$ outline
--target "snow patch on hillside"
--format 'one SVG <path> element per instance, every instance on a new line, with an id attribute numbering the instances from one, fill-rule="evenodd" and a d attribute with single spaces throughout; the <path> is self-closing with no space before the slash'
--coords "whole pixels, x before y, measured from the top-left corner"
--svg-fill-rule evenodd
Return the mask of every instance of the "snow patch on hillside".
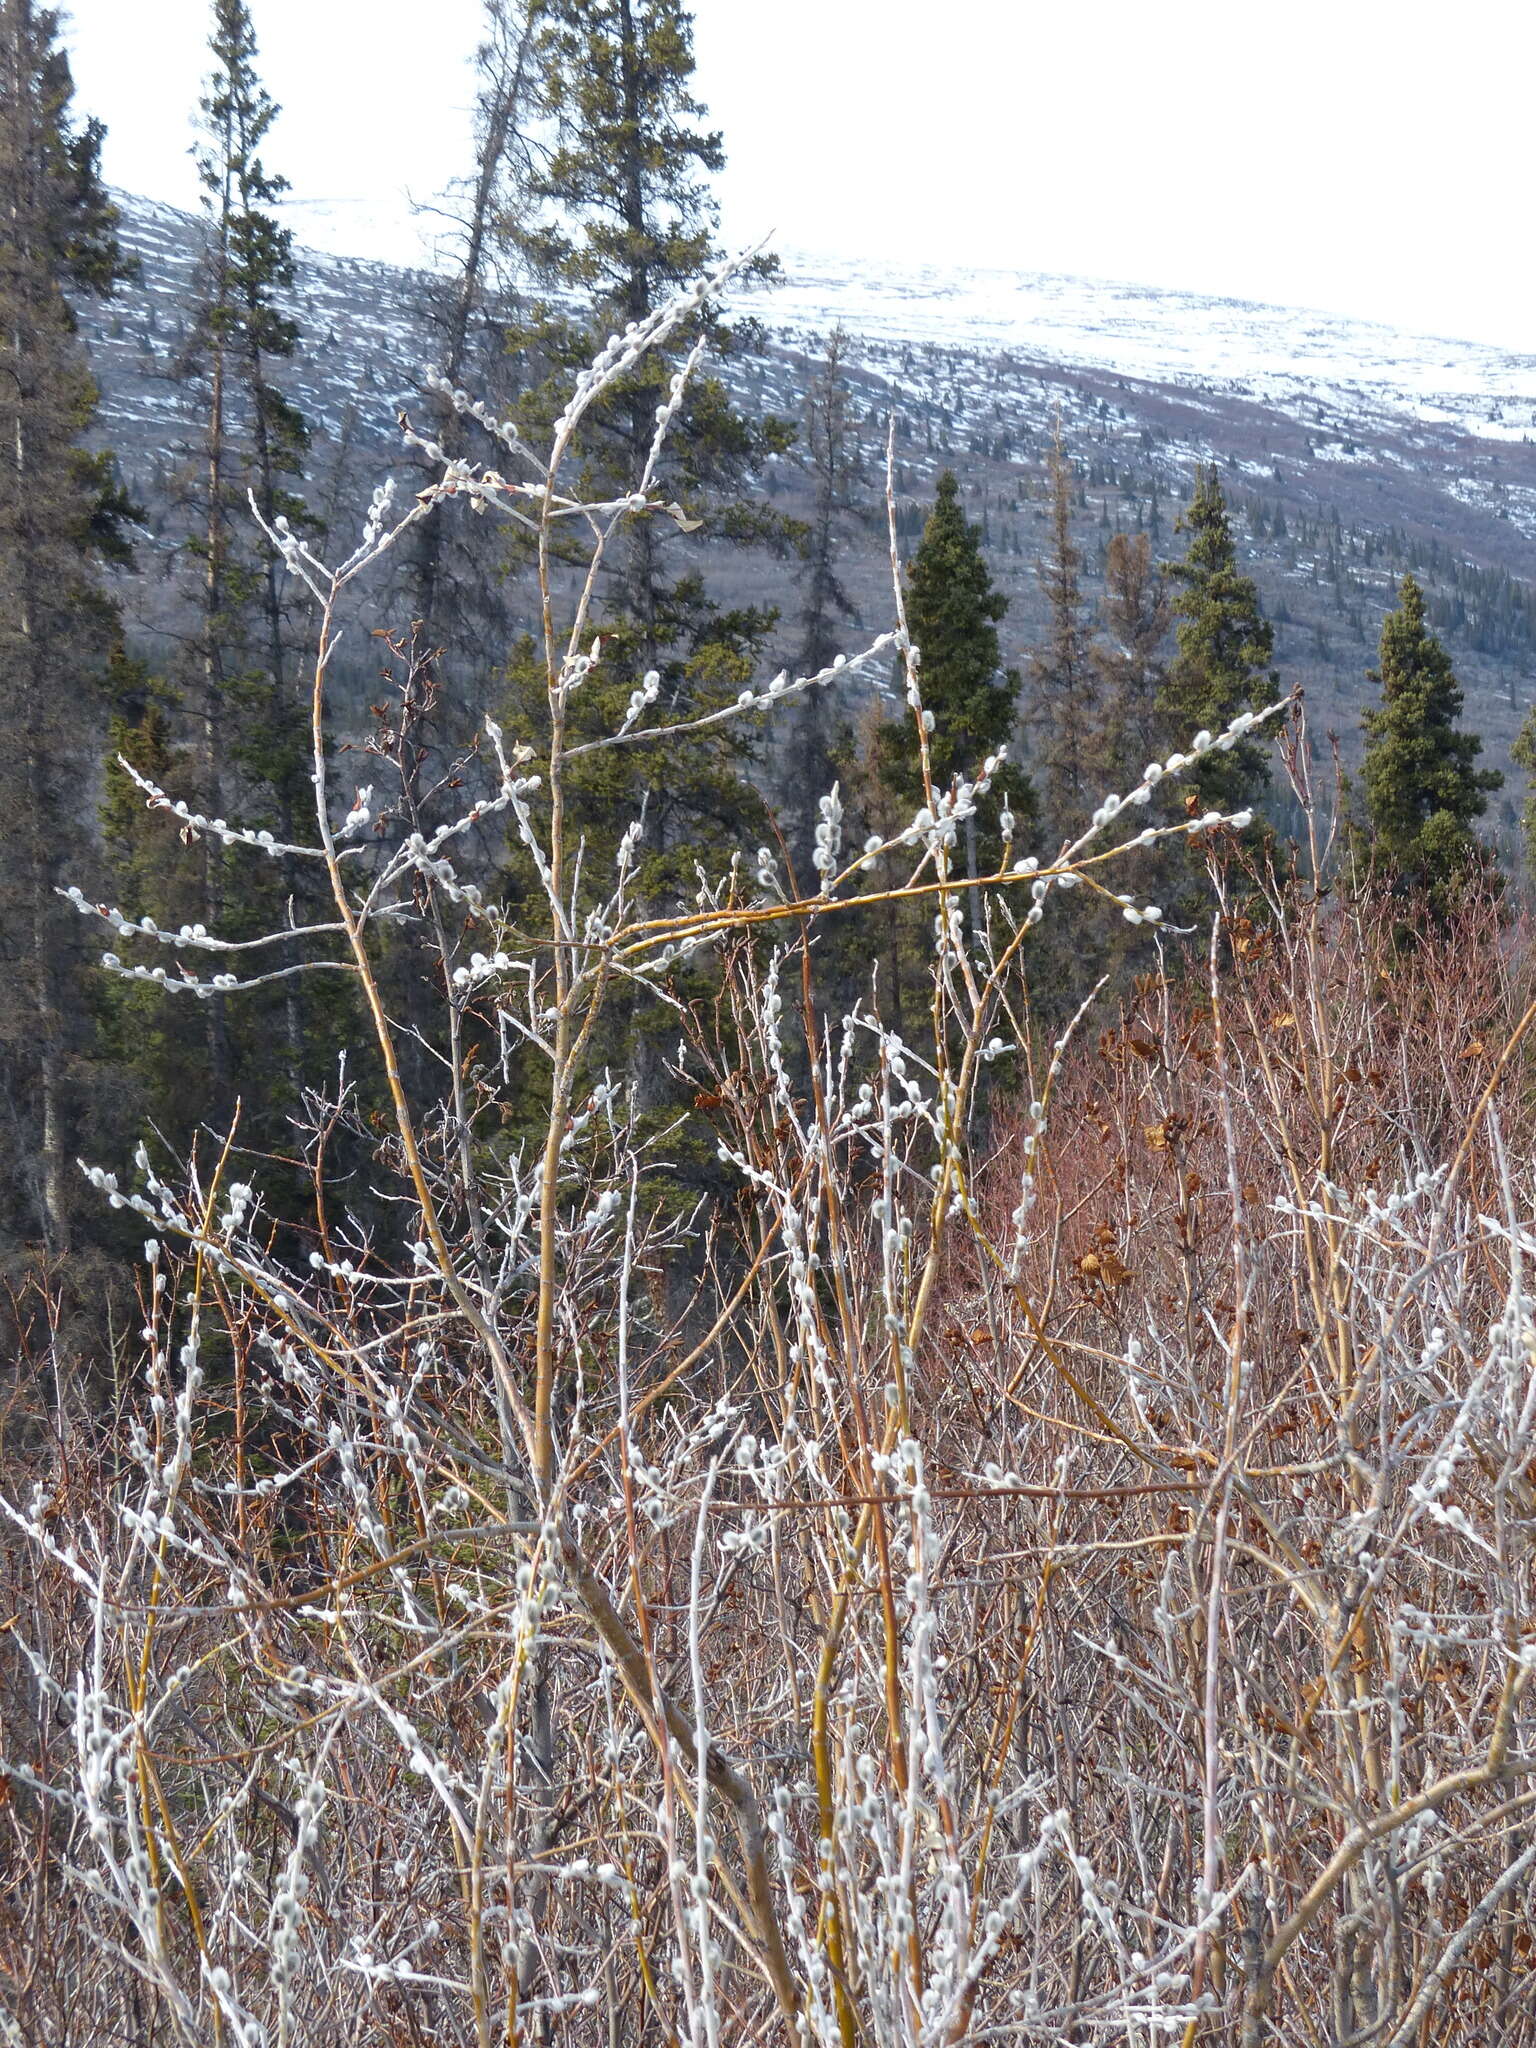
<path id="1" fill-rule="evenodd" d="M 839 323 L 858 338 L 1014 355 L 1026 362 L 1095 367 L 1144 382 L 1221 389 L 1322 427 L 1331 413 L 1356 422 L 1373 411 L 1496 440 L 1536 439 L 1536 357 L 1482 343 L 1408 333 L 1380 323 L 1181 291 L 1036 273 L 922 266 L 903 271 L 860 259 L 790 252 L 784 256 L 784 281 L 752 306 L 783 338 L 802 341 Z"/>

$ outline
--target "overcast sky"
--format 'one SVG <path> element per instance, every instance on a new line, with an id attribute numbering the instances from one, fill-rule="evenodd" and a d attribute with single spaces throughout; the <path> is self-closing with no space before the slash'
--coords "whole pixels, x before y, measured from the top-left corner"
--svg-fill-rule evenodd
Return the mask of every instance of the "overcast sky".
<path id="1" fill-rule="evenodd" d="M 719 192 L 733 245 L 774 230 L 779 247 L 880 256 L 901 267 L 961 263 L 1138 281 L 1349 313 L 1536 352 L 1530 103 L 1536 90 L 1536 7 L 1522 0 L 1049 0 L 695 0 L 698 85 L 731 159 Z M 307 204 L 295 224 L 306 239 L 355 254 L 416 261 L 422 232 L 408 210 L 464 169 L 480 0 L 251 0 L 266 85 L 284 107 L 268 156 Z M 190 114 L 206 64 L 207 0 L 72 0 L 69 28 L 79 108 L 107 122 L 106 171 L 113 183 L 183 205 L 194 204 Z"/>

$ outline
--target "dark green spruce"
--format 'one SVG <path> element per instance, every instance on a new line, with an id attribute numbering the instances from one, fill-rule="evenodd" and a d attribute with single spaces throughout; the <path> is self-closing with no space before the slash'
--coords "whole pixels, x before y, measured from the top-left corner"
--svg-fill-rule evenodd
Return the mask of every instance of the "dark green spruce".
<path id="1" fill-rule="evenodd" d="M 1216 464 L 1197 466 L 1194 495 L 1175 526 L 1187 539 L 1184 556 L 1164 569 L 1175 590 L 1176 652 L 1163 681 L 1157 704 L 1158 719 L 1172 746 L 1182 751 L 1201 730 L 1219 733 L 1242 711 L 1263 709 L 1274 701 L 1279 681 L 1272 669 L 1274 629 L 1262 612 L 1255 583 L 1239 570 L 1228 510 Z M 1267 741 L 1244 738 L 1226 752 L 1210 752 L 1184 770 L 1181 781 L 1203 809 L 1237 810 L 1260 802 L 1270 782 Z"/>
<path id="2" fill-rule="evenodd" d="M 1475 766 L 1482 744 L 1480 738 L 1459 728 L 1464 698 L 1447 650 L 1427 626 L 1424 594 L 1411 573 L 1401 580 L 1398 607 L 1383 619 L 1378 667 L 1368 673 L 1381 691 L 1380 705 L 1364 715 L 1365 752 L 1361 776 L 1370 855 L 1393 872 L 1402 885 L 1423 894 L 1438 909 L 1446 909 L 1469 874 L 1483 864 L 1484 854 L 1473 827 L 1486 808 L 1487 794 L 1502 785 L 1502 774 Z"/>
<path id="3" fill-rule="evenodd" d="M 1020 678 L 1016 670 L 1003 668 L 998 628 L 1009 602 L 994 586 L 978 527 L 964 517 L 956 476 L 947 470 L 938 479 L 936 497 L 906 571 L 906 611 L 909 632 L 918 650 L 923 713 L 933 720 L 927 743 L 934 796 L 979 775 L 986 760 L 1014 738 Z M 886 837 L 900 833 L 927 802 L 914 714 L 905 702 L 869 719 L 852 787 L 860 833 L 871 829 Z M 885 907 L 880 976 L 888 1020 L 902 1033 L 916 1022 L 908 1007 L 926 972 L 931 910 L 893 901 Z M 1020 822 L 1033 821 L 1036 803 L 1026 776 L 1017 767 L 1004 767 L 966 826 L 955 869 L 971 876 L 996 863 L 1001 853 L 1000 822 L 1005 803 Z"/>
<path id="4" fill-rule="evenodd" d="M 128 506 L 110 459 L 83 447 L 98 401 L 70 302 L 84 295 L 108 296 L 124 272 L 98 165 L 101 128 L 71 119 L 72 82 L 55 11 L 24 0 L 0 0 L 0 478 L 0 810 L 6 819 L 7 855 L 0 877 L 0 1088 L 5 1110 L 5 1166 L 0 1171 L 0 1236 L 59 1255 L 69 1248 L 78 1204 L 73 1160 L 96 1074 L 87 988 L 95 937 L 57 893 L 60 886 L 90 884 L 89 791 L 105 718 L 101 683 L 117 622 L 101 567 L 126 560 Z"/>
<path id="5" fill-rule="evenodd" d="M 534 54 L 538 99 L 554 145 L 529 182 L 530 214 L 513 239 L 532 276 L 561 293 L 508 339 L 547 373 L 522 406 L 536 444 L 565 400 L 572 378 L 611 334 L 643 321 L 717 264 L 717 209 L 707 180 L 724 164 L 722 144 L 695 96 L 692 15 L 676 0 L 548 0 L 539 12 Z M 759 669 L 777 613 L 752 604 L 724 609 L 711 595 L 700 567 L 700 537 L 786 549 L 800 537 L 751 490 L 767 461 L 789 447 L 793 429 L 775 418 L 749 419 L 732 402 L 718 368 L 747 338 L 711 303 L 682 326 L 591 410 L 565 484 L 599 500 L 632 490 L 643 473 L 672 380 L 701 341 L 705 349 L 666 444 L 653 489 L 680 513 L 630 519 L 616 538 L 594 623 L 604 640 L 603 662 L 570 705 L 572 738 L 590 737 L 618 723 L 632 691 L 649 671 L 659 678 L 654 722 L 675 725 L 732 700 Z M 656 902 L 692 885 L 695 856 L 728 848 L 760 826 L 760 807 L 747 779 L 752 736 L 729 722 L 708 735 L 595 757 L 591 778 L 573 777 L 573 821 L 600 860 L 642 798 L 647 802 L 641 887 Z M 513 665 L 521 722 L 538 752 L 545 677 L 529 647 Z"/>
<path id="6" fill-rule="evenodd" d="M 946 470 L 938 480 L 935 501 L 907 570 L 906 606 L 909 631 L 919 650 L 922 703 L 934 721 L 928 744 L 934 791 L 945 791 L 957 776 L 968 779 L 978 774 L 984 759 L 1009 742 L 1014 732 L 1020 679 L 1016 671 L 1003 668 L 998 628 L 1009 602 L 995 587 L 982 547 L 979 527 L 965 518 L 955 474 Z M 903 712 L 879 729 L 879 769 L 883 785 L 914 809 L 924 801 L 921 760 L 910 713 Z M 1016 792 L 1012 809 L 1028 813 L 1033 804 L 1018 773 L 1005 778 Z M 994 793 L 988 807 L 994 815 L 1000 802 Z"/>

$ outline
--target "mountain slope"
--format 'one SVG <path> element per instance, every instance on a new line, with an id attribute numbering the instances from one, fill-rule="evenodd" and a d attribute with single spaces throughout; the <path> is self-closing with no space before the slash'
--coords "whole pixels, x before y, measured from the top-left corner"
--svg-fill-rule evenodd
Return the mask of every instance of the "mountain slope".
<path id="1" fill-rule="evenodd" d="M 1044 538 L 1043 456 L 1057 417 L 1080 479 L 1078 514 L 1090 577 L 1115 526 L 1145 526 L 1166 554 L 1195 460 L 1219 460 L 1248 561 L 1277 625 L 1283 675 L 1307 687 L 1317 731 L 1335 723 L 1351 753 L 1380 617 L 1405 567 L 1426 581 L 1435 622 L 1453 648 L 1491 764 L 1504 767 L 1536 675 L 1536 357 L 1326 315 L 1162 290 L 999 271 L 913 269 L 791 254 L 781 286 L 743 299 L 766 338 L 731 371 L 752 403 L 796 416 L 824 334 L 841 323 L 869 485 L 870 520 L 848 533 L 841 575 L 871 623 L 889 610 L 881 477 L 887 420 L 894 412 L 903 528 L 914 531 L 939 469 L 956 468 L 1013 608 L 1004 628 L 1007 659 L 1017 661 L 1043 623 L 1034 564 Z M 101 437 L 115 446 L 155 525 L 130 607 L 145 632 L 174 631 L 174 601 L 153 560 L 177 547 L 176 470 L 196 455 L 188 393 L 169 375 L 181 345 L 201 230 L 196 218 L 121 194 L 125 240 L 143 273 L 110 307 L 83 311 L 103 394 Z M 420 281 L 391 267 L 303 251 L 293 307 L 306 343 L 287 382 L 317 431 L 311 474 L 323 510 L 338 520 L 397 459 L 396 411 L 424 351 L 413 309 Z M 705 544 L 726 597 L 785 600 L 784 566 Z M 778 463 L 768 486 L 783 511 L 805 506 L 809 481 L 794 455 Z M 1507 834 L 1514 810 L 1507 790 L 1490 822 Z"/>

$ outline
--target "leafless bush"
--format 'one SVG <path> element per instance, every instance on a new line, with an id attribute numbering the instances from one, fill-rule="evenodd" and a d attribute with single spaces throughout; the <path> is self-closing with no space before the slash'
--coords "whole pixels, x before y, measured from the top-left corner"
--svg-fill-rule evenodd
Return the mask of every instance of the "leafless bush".
<path id="1" fill-rule="evenodd" d="M 60 1406 L 6 1490 L 4 1986 L 16 2041 L 259 2044 L 997 2041 L 1522 2042 L 1532 2038 L 1531 1518 L 1536 1419 L 1525 969 L 1488 912 L 1418 944 L 1300 885 L 1243 881 L 1240 818 L 1143 827 L 1162 763 L 1055 860 L 1003 851 L 979 882 L 950 867 L 992 763 L 928 801 L 896 838 L 845 851 L 836 792 L 822 802 L 816 897 L 791 901 L 768 854 L 735 862 L 670 910 L 634 899 L 638 822 L 605 877 L 584 863 L 565 816 L 566 706 L 600 659 L 586 611 L 610 539 L 628 520 L 668 516 L 655 487 L 669 416 L 633 497 L 593 506 L 560 495 L 583 410 L 684 308 L 614 341 L 579 387 L 542 462 L 505 432 L 509 478 L 455 461 L 401 522 L 377 499 L 359 552 L 333 572 L 284 531 L 272 537 L 322 611 L 313 697 L 317 840 L 297 848 L 158 806 L 235 846 L 323 866 L 337 915 L 309 939 L 360 991 L 392 1114 L 381 1138 L 344 1092 L 316 1118 L 314 1215 L 273 1219 L 223 1156 L 92 1177 L 145 1226 L 142 1386 L 106 1417 Z M 487 790 L 454 826 L 370 839 L 371 791 L 337 819 L 325 720 L 326 674 L 352 580 L 446 496 L 522 519 L 540 543 L 549 729 L 537 759 L 509 758 L 486 720 Z M 1042 919 L 1161 915 L 1113 893 L 1117 857 L 1155 832 L 1198 834 L 1213 876 L 1207 967 L 1194 989 L 1160 977 L 1041 1055 L 1029 1033 L 1027 964 Z M 666 1143 L 643 1141 L 625 1091 L 587 1057 L 617 991 L 677 1014 L 679 1071 L 714 1124 L 732 1193 L 683 1225 L 667 1201 Z M 867 1004 L 819 1015 L 809 965 L 816 932 L 896 895 L 933 916 L 930 1029 L 904 1045 Z M 439 1104 L 409 1101 L 380 983 L 380 945 L 419 891 L 443 935 L 450 1079 Z M 507 819 L 542 887 L 542 926 L 512 925 L 454 865 L 458 843 L 490 815 Z M 233 1000 L 262 966 L 200 931 L 174 934 L 168 993 Z M 372 1146 L 373 1199 L 350 1216 L 328 1191 L 322 1145 L 349 1118 Z M 498 1140 L 496 1076 L 538 1072 L 548 1116 L 530 1153 Z M 557 630 L 550 550 L 564 528 L 589 537 L 587 594 Z M 928 759 L 919 660 L 899 617 L 861 659 L 903 651 L 915 746 Z M 842 678 L 843 666 L 743 694 L 743 718 Z M 708 950 L 717 998 L 690 1010 L 673 970 Z M 638 677 L 627 718 L 601 748 L 649 731 L 655 689 Z M 164 935 L 103 910 L 125 941 L 152 954 Z M 465 1034 L 500 1050 L 468 1083 Z"/>

